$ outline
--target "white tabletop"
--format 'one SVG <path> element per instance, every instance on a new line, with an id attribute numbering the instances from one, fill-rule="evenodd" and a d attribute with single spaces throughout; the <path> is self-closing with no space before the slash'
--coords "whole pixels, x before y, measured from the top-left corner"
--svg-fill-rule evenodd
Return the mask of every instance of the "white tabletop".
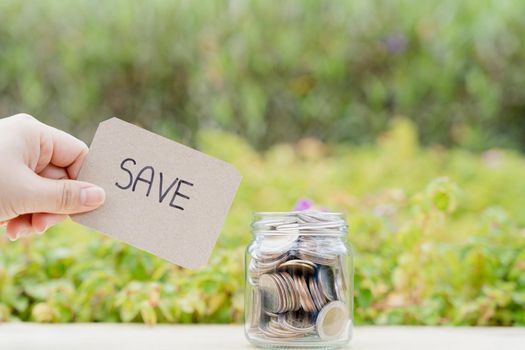
<path id="1" fill-rule="evenodd" d="M 246 341 L 241 326 L 203 325 L 163 325 L 151 327 L 140 325 L 118 324 L 76 324 L 48 325 L 24 323 L 0 324 L 0 350 L 84 350 L 91 349 L 118 350 L 153 349 L 157 350 L 189 349 L 193 350 L 210 349 L 256 349 Z M 525 349 L 525 328 L 490 328 L 406 327 L 357 327 L 354 332 L 354 338 L 348 348 L 355 350 L 374 350 L 378 349 L 399 350 L 432 350 L 436 349 L 487 350 L 501 349 L 502 350 Z"/>

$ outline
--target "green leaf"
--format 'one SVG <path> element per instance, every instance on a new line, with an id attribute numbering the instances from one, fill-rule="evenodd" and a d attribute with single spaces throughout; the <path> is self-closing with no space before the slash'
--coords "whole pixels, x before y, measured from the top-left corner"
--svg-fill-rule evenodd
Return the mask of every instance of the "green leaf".
<path id="1" fill-rule="evenodd" d="M 142 318 L 144 322 L 145 323 L 149 325 L 153 325 L 157 323 L 157 318 L 155 310 L 152 306 L 149 301 L 143 301 L 140 307 L 140 311 Z"/>
<path id="2" fill-rule="evenodd" d="M 120 306 L 120 318 L 121 318 L 123 322 L 129 322 L 133 320 L 138 314 L 140 310 L 140 305 L 136 304 L 129 300 L 125 300 Z"/>

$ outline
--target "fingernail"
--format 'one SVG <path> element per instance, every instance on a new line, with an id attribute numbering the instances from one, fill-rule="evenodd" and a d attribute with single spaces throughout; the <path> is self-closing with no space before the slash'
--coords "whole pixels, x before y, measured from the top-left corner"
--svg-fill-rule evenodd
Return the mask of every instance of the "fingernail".
<path id="1" fill-rule="evenodd" d="M 100 205 L 104 202 L 105 198 L 105 192 L 102 188 L 98 187 L 89 187 L 81 189 L 80 198 L 82 205 L 91 207 L 95 207 Z"/>
<path id="2" fill-rule="evenodd" d="M 19 238 L 16 236 L 14 237 L 8 236 L 9 240 L 13 242 L 17 240 Z"/>
<path id="3" fill-rule="evenodd" d="M 45 226 L 45 228 L 41 231 L 36 231 L 37 234 L 40 235 L 44 234 L 47 230 L 49 227 L 50 226 Z"/>

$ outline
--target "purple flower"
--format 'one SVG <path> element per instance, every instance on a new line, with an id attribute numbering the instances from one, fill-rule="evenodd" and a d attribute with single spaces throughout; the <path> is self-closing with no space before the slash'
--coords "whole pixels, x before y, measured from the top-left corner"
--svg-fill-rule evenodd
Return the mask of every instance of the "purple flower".
<path id="1" fill-rule="evenodd" d="M 388 51 L 393 54 L 400 54 L 406 51 L 406 50 L 408 46 L 408 41 L 406 37 L 406 36 L 401 33 L 395 33 L 386 37 L 383 41 Z"/>
<path id="2" fill-rule="evenodd" d="M 295 207 L 294 206 L 294 211 L 302 211 L 311 209 L 314 205 L 313 201 L 309 199 L 304 198 L 297 200 Z"/>

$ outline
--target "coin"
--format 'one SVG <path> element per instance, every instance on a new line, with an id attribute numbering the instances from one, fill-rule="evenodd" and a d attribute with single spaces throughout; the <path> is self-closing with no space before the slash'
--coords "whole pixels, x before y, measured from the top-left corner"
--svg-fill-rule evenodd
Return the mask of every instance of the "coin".
<path id="1" fill-rule="evenodd" d="M 302 307 L 305 311 L 310 312 L 315 311 L 315 305 L 313 301 L 306 283 L 304 276 L 295 275 L 294 278 L 295 285 L 299 293 L 300 297 L 300 303 Z"/>
<path id="2" fill-rule="evenodd" d="M 260 293 L 258 289 L 254 288 L 253 290 L 252 288 L 251 310 L 250 317 L 250 327 L 253 328 L 257 328 L 259 324 L 259 321 L 261 317 L 261 306 Z"/>
<path id="3" fill-rule="evenodd" d="M 346 294 L 347 290 L 345 286 L 343 284 L 342 275 L 339 271 L 336 275 L 337 276 L 335 280 L 336 291 L 337 299 L 342 301 L 346 301 Z"/>
<path id="4" fill-rule="evenodd" d="M 298 238 L 298 234 L 269 234 L 264 236 L 261 241 L 259 245 L 259 249 L 261 253 L 265 254 L 280 253 L 287 251 L 294 245 Z"/>
<path id="5" fill-rule="evenodd" d="M 328 213 L 324 212 L 310 211 L 304 211 L 300 212 L 297 212 L 297 216 L 300 221 L 304 223 L 314 223 L 337 222 L 338 224 L 346 226 L 344 219 L 338 214 Z"/>
<path id="6" fill-rule="evenodd" d="M 295 254 L 301 259 L 308 260 L 317 264 L 324 265 L 336 265 L 338 256 L 343 253 L 343 249 L 338 242 L 340 239 L 335 240 L 331 239 L 326 239 L 320 236 L 322 235 L 313 235 L 309 236 L 301 236 L 300 240 L 297 242 L 296 249 L 297 253 Z"/>
<path id="7" fill-rule="evenodd" d="M 252 254 L 253 259 L 250 261 L 249 268 L 249 272 L 250 282 L 254 285 L 258 283 L 258 280 L 261 274 L 272 272 L 277 269 L 277 266 L 289 258 L 288 254 L 284 254 L 276 258 L 268 259 L 260 259 L 257 254 Z"/>
<path id="8" fill-rule="evenodd" d="M 280 292 L 279 287 L 277 283 L 270 274 L 264 274 L 259 278 L 259 283 L 261 294 L 262 305 L 265 310 L 274 313 L 278 312 L 280 308 Z"/>
<path id="9" fill-rule="evenodd" d="M 276 217 L 271 219 L 261 220 L 258 221 L 253 224 L 254 229 L 265 230 L 270 230 L 268 231 L 276 230 L 279 226 L 291 223 L 297 223 L 297 218 L 284 215 L 280 216 L 276 216 Z"/>
<path id="10" fill-rule="evenodd" d="M 263 306 L 265 313 L 271 316 L 276 316 L 277 314 L 293 310 L 296 310 L 300 308 L 300 298 L 293 279 L 287 272 L 280 272 L 282 273 L 267 274 L 263 274 L 260 279 L 259 284 L 262 294 Z"/>
<path id="11" fill-rule="evenodd" d="M 287 222 L 289 223 L 285 223 L 275 226 L 275 230 L 284 231 L 298 231 L 296 230 L 300 227 L 300 223 L 296 222 Z"/>
<path id="12" fill-rule="evenodd" d="M 278 317 L 279 315 L 278 313 L 274 313 L 266 310 L 264 310 L 264 314 L 271 317 Z"/>
<path id="13" fill-rule="evenodd" d="M 276 318 L 271 318 L 269 322 L 265 325 L 259 327 L 262 333 L 269 337 L 282 338 L 295 338 L 304 336 L 304 333 L 299 331 L 295 331 L 288 329 L 283 328 Z"/>
<path id="14" fill-rule="evenodd" d="M 305 310 L 298 310 L 300 311 L 291 312 L 284 314 L 279 314 L 278 321 L 282 328 L 293 332 L 308 333 L 312 333 L 315 329 L 315 323 L 314 325 L 312 314 L 304 311 Z"/>
<path id="15" fill-rule="evenodd" d="M 338 265 L 338 271 L 341 277 L 341 279 L 339 282 L 339 284 L 345 295 L 347 294 L 348 290 L 349 281 L 349 277 L 347 276 L 348 272 L 348 266 L 344 257 L 345 256 L 340 256 L 338 259 L 339 264 Z"/>
<path id="16" fill-rule="evenodd" d="M 297 215 L 300 220 L 305 223 L 313 223 L 322 222 L 325 220 L 323 220 L 318 217 L 313 215 L 312 212 L 299 212 Z"/>
<path id="17" fill-rule="evenodd" d="M 295 284 L 293 279 L 290 274 L 286 272 L 283 272 L 279 274 L 284 280 L 286 283 L 287 292 L 289 296 L 291 299 L 291 304 L 289 310 L 291 310 L 295 311 L 299 309 L 301 305 L 299 300 L 300 298 L 299 294 L 296 288 L 295 289 Z"/>
<path id="18" fill-rule="evenodd" d="M 285 270 L 289 271 L 293 273 L 313 273 L 315 270 L 316 265 L 308 260 L 294 259 L 293 260 L 289 260 L 280 264 L 278 268 L 280 270 Z"/>
<path id="19" fill-rule="evenodd" d="M 341 234 L 347 227 L 340 215 L 315 212 L 298 212 L 289 214 L 280 215 L 253 223 L 254 230 L 261 233 L 250 247 L 248 253 L 250 257 L 247 274 L 253 292 L 250 306 L 251 314 L 249 318 L 249 332 L 271 339 L 286 338 L 293 339 L 316 335 L 324 339 L 332 339 L 343 333 L 337 326 L 338 320 L 343 319 L 340 324 L 348 321 L 347 290 L 348 278 L 346 274 L 345 257 L 348 252 L 346 246 L 341 238 Z"/>
<path id="20" fill-rule="evenodd" d="M 337 299 L 336 289 L 335 291 L 334 273 L 332 269 L 328 266 L 320 266 L 317 275 L 317 280 L 319 289 L 321 293 L 328 301 L 333 301 Z"/>
<path id="21" fill-rule="evenodd" d="M 326 303 L 325 299 L 323 297 L 318 289 L 317 283 L 315 281 L 313 277 L 311 277 L 310 279 L 309 277 L 308 285 L 310 293 L 314 302 L 315 307 L 319 312 L 322 308 Z"/>
<path id="22" fill-rule="evenodd" d="M 317 316 L 316 327 L 317 332 L 320 338 L 324 340 L 334 339 L 342 335 L 345 330 L 348 326 L 349 317 L 347 305 L 340 301 L 333 301 L 324 306 Z"/>
<path id="23" fill-rule="evenodd" d="M 290 309 L 290 298 L 287 297 L 287 293 L 286 289 L 285 282 L 281 277 L 279 274 L 271 274 L 273 275 L 269 275 L 274 279 L 278 286 L 279 294 L 279 308 L 276 313 L 281 313 L 286 311 Z"/>
<path id="24" fill-rule="evenodd" d="M 344 259 L 341 258 L 337 260 L 339 262 L 335 270 L 335 288 L 338 301 L 339 300 L 346 301 L 348 292 L 348 286 L 347 282 L 349 277 L 346 277 L 346 269 L 344 265 Z"/>
<path id="25" fill-rule="evenodd" d="M 336 257 L 331 255 L 325 255 L 319 256 L 321 255 L 314 254 L 309 251 L 299 250 L 297 254 L 297 256 L 301 259 L 305 260 L 309 260 L 314 263 L 316 264 L 323 265 L 328 265 L 332 266 L 336 264 Z"/>
<path id="26" fill-rule="evenodd" d="M 269 262 L 284 259 L 286 259 L 288 255 L 288 251 L 283 251 L 272 253 L 265 252 L 261 252 L 259 249 L 251 248 L 250 253 L 253 259 L 254 259 L 259 262 Z"/>

